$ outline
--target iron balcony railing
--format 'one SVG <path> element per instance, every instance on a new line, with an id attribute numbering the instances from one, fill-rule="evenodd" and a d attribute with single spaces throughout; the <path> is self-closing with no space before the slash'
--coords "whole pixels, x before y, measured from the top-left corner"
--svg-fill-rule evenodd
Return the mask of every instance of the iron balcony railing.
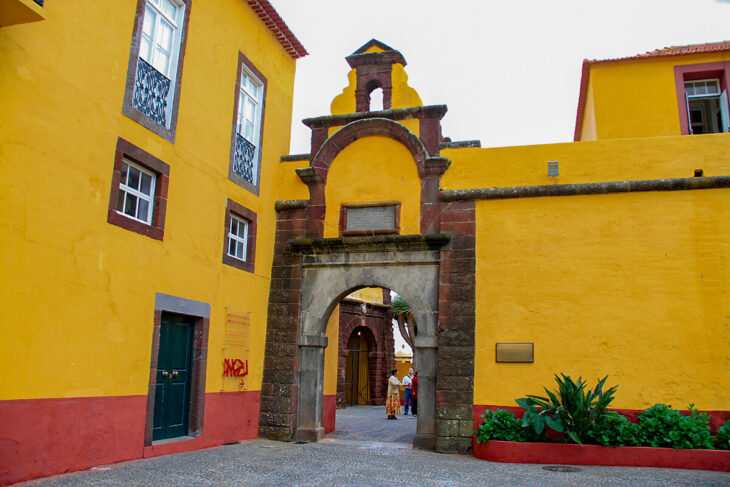
<path id="1" fill-rule="evenodd" d="M 154 68 L 140 57 L 137 64 L 137 70 L 132 101 L 132 105 L 138 110 L 146 115 L 159 125 L 165 127 L 167 122 L 167 101 L 171 83 L 171 80 L 166 77 Z"/>
<path id="2" fill-rule="evenodd" d="M 233 171 L 235 174 L 251 183 L 255 185 L 254 178 L 255 159 L 256 148 L 253 144 L 240 135 L 236 133 L 235 151 L 233 165 Z"/>

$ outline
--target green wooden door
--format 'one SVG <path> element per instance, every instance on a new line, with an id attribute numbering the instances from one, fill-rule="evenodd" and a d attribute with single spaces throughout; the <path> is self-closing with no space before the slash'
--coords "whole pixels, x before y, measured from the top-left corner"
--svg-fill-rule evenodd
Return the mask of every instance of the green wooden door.
<path id="1" fill-rule="evenodd" d="M 153 426 L 153 440 L 157 440 L 184 436 L 188 434 L 188 425 L 190 394 L 193 320 L 189 317 L 167 313 L 163 313 L 161 321 Z"/>

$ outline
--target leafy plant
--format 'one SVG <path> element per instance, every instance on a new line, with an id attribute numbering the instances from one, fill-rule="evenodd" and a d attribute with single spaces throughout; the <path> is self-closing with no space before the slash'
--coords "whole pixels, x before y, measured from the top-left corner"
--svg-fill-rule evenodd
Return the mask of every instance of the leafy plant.
<path id="1" fill-rule="evenodd" d="M 522 426 L 532 426 L 536 434 L 543 435 L 545 426 L 559 432 L 564 432 L 568 438 L 578 444 L 582 444 L 588 440 L 588 431 L 592 426 L 604 413 L 613 398 L 618 386 L 613 386 L 604 392 L 603 388 L 608 376 L 600 380 L 594 389 L 586 390 L 588 384 L 580 376 L 576 383 L 570 377 L 561 373 L 562 378 L 554 375 L 559 388 L 553 392 L 544 387 L 547 397 L 529 395 L 516 401 L 526 412 L 523 418 Z"/>
<path id="2" fill-rule="evenodd" d="M 706 412 L 700 413 L 694 408 L 694 404 L 689 404 L 690 415 L 683 415 L 678 411 L 664 404 L 655 404 L 655 405 L 638 414 L 640 430 L 639 432 L 645 445 L 655 447 L 669 447 L 679 449 L 713 448 L 713 444 L 709 426 L 709 417 Z"/>
<path id="3" fill-rule="evenodd" d="M 728 420 L 719 428 L 715 437 L 715 448 L 723 450 L 730 450 L 730 420 Z"/>
<path id="4" fill-rule="evenodd" d="M 640 446 L 639 425 L 631 422 L 626 417 L 615 411 L 610 411 L 603 414 L 588 430 L 587 434 L 596 444 L 607 446 Z"/>
<path id="5" fill-rule="evenodd" d="M 529 431 L 522 427 L 521 421 L 516 418 L 514 414 L 505 409 L 497 409 L 496 411 L 490 410 L 485 411 L 485 413 L 479 416 L 485 420 L 473 431 L 477 436 L 477 443 L 483 443 L 491 439 L 496 440 L 524 442 L 528 440 L 530 436 Z"/>
<path id="6" fill-rule="evenodd" d="M 390 308 L 393 315 L 403 314 L 406 315 L 413 314 L 413 311 L 409 304 L 402 297 L 398 296 L 391 302 Z"/>

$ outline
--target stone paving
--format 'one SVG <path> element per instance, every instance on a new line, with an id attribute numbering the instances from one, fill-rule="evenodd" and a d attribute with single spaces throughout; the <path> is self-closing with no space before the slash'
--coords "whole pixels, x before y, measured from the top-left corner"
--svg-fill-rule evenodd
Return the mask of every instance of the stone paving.
<path id="1" fill-rule="evenodd" d="M 259 439 L 228 446 L 98 467 L 87 471 L 48 478 L 23 484 L 29 486 L 84 486 L 107 487 L 132 486 L 402 486 L 608 486 L 648 486 L 655 487 L 678 486 L 730 486 L 730 473 L 673 469 L 665 469 L 581 466 L 578 472 L 556 472 L 544 470 L 541 465 L 491 463 L 468 456 L 440 454 L 412 449 L 410 443 L 415 432 L 416 422 L 414 417 L 399 416 L 397 421 L 386 420 L 384 407 L 359 406 L 337 411 L 337 430 L 320 443 L 305 444 L 285 443 Z"/>

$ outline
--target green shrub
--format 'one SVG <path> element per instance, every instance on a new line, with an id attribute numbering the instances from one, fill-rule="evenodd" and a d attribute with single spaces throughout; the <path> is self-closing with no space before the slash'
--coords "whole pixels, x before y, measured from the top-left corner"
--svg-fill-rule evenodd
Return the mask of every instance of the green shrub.
<path id="1" fill-rule="evenodd" d="M 639 425 L 631 422 L 624 416 L 614 411 L 610 411 L 601 416 L 589 429 L 587 434 L 596 444 L 607 446 L 640 446 L 639 429 Z"/>
<path id="2" fill-rule="evenodd" d="M 654 447 L 666 447 L 682 449 L 713 448 L 712 438 L 709 429 L 709 417 L 706 412 L 700 413 L 695 409 L 693 404 L 689 405 L 690 415 L 683 415 L 678 411 L 664 404 L 656 404 L 639 414 L 639 434 L 643 445 Z"/>
<path id="3" fill-rule="evenodd" d="M 728 420 L 719 428 L 715 437 L 715 448 L 723 450 L 730 450 L 730 420 Z"/>
<path id="4" fill-rule="evenodd" d="M 531 395 L 515 400 L 526 411 L 521 424 L 526 427 L 530 426 L 538 436 L 544 437 L 546 426 L 556 431 L 565 433 L 567 438 L 580 445 L 589 440 L 588 431 L 598 419 L 602 417 L 606 409 L 613 399 L 617 386 L 613 386 L 604 392 L 603 388 L 608 376 L 600 380 L 594 389 L 585 391 L 587 384 L 580 376 L 576 384 L 569 376 L 561 373 L 562 379 L 556 373 L 555 378 L 559 388 L 553 392 L 544 387 L 548 397 Z"/>
<path id="5" fill-rule="evenodd" d="M 490 439 L 508 441 L 528 441 L 530 434 L 521 426 L 521 421 L 516 418 L 514 414 L 505 409 L 497 409 L 496 411 L 488 410 L 483 414 L 479 416 L 485 420 L 473 431 L 477 436 L 477 443 L 483 443 Z"/>

